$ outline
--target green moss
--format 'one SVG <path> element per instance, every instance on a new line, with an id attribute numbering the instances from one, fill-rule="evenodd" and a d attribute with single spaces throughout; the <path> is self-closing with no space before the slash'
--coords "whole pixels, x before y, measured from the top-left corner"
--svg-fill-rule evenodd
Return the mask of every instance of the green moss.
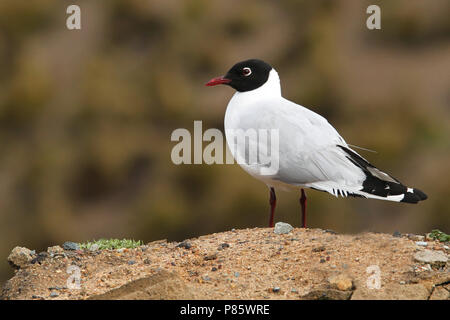
<path id="1" fill-rule="evenodd" d="M 123 240 L 117 239 L 98 239 L 100 240 L 96 240 L 88 242 L 83 243 L 79 243 L 81 249 L 85 249 L 89 250 L 94 244 L 98 245 L 98 250 L 109 249 L 132 248 L 135 248 L 140 246 L 144 243 L 140 240 L 122 239 Z"/>

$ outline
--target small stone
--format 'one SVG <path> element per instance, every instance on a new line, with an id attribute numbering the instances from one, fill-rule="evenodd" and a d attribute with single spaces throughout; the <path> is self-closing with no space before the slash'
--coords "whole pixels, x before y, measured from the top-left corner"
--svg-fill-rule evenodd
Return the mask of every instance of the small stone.
<path id="1" fill-rule="evenodd" d="M 316 247 L 312 249 L 312 252 L 320 252 L 325 251 L 326 247 L 325 249 L 325 246 L 318 246 L 320 247 Z"/>
<path id="2" fill-rule="evenodd" d="M 319 262 L 321 263 L 325 263 L 327 261 L 323 258 L 321 258 Z"/>
<path id="3" fill-rule="evenodd" d="M 207 255 L 204 257 L 205 262 L 206 261 L 213 260 L 217 259 L 217 254 L 215 253 Z"/>
<path id="4" fill-rule="evenodd" d="M 15 268 L 22 268 L 29 264 L 33 259 L 31 252 L 32 251 L 27 248 L 23 247 L 18 247 L 18 246 L 13 249 L 8 257 L 8 263 Z"/>
<path id="5" fill-rule="evenodd" d="M 273 287 L 272 290 L 272 292 L 276 293 L 280 292 L 280 287 Z"/>
<path id="6" fill-rule="evenodd" d="M 93 252 L 94 251 L 98 251 L 99 249 L 99 245 L 95 243 L 91 245 L 89 249 L 89 250 Z"/>
<path id="7" fill-rule="evenodd" d="M 217 272 L 217 268 L 216 267 L 212 267 L 211 271 L 215 272 L 216 270 Z"/>
<path id="8" fill-rule="evenodd" d="M 402 237 L 402 234 L 398 231 L 396 231 L 393 233 L 393 237 L 397 237 L 398 238 Z"/>
<path id="9" fill-rule="evenodd" d="M 444 253 L 440 251 L 436 251 L 425 249 L 425 250 L 417 252 L 414 256 L 415 260 L 422 263 L 426 263 L 437 268 L 445 266 L 448 260 L 447 255 Z"/>
<path id="10" fill-rule="evenodd" d="M 344 274 L 338 274 L 340 275 L 330 277 L 328 280 L 331 287 L 331 288 L 336 289 L 343 291 L 347 291 L 352 289 L 353 287 L 353 280 L 348 275 Z"/>
<path id="11" fill-rule="evenodd" d="M 136 262 L 134 260 L 130 260 L 129 262 L 128 260 L 128 265 L 134 265 Z"/>
<path id="12" fill-rule="evenodd" d="M 211 278 L 207 275 L 206 275 L 202 277 L 203 281 L 211 281 Z"/>
<path id="13" fill-rule="evenodd" d="M 53 297 L 58 297 L 59 295 L 57 292 L 53 291 L 50 293 L 50 297 L 55 298 Z"/>
<path id="14" fill-rule="evenodd" d="M 404 285 L 407 283 L 404 281 L 400 281 L 399 284 Z"/>
<path id="15" fill-rule="evenodd" d="M 38 253 L 36 257 L 35 257 L 31 260 L 31 264 L 39 263 L 39 264 L 43 261 L 48 257 L 48 253 L 46 252 L 42 252 Z"/>
<path id="16" fill-rule="evenodd" d="M 239 277 L 240 275 L 240 273 L 239 272 L 235 272 L 234 275 L 235 277 Z"/>
<path id="17" fill-rule="evenodd" d="M 274 233 L 277 234 L 287 234 L 293 230 L 293 228 L 290 224 L 282 222 L 278 222 L 275 224 Z"/>
<path id="18" fill-rule="evenodd" d="M 73 242 L 68 241 L 63 244 L 63 249 L 66 250 L 80 250 L 80 248 L 78 244 L 74 242 Z"/>
<path id="19" fill-rule="evenodd" d="M 52 257 L 56 255 L 64 255 L 64 249 L 61 247 L 57 245 L 57 246 L 48 247 L 47 250 L 47 251 Z"/>
<path id="20" fill-rule="evenodd" d="M 230 247 L 231 246 L 227 243 L 223 243 L 219 245 L 218 250 L 222 250 Z"/>
<path id="21" fill-rule="evenodd" d="M 419 246 L 424 246 L 424 247 L 428 246 L 428 243 L 424 241 L 416 241 L 415 244 Z"/>
<path id="22" fill-rule="evenodd" d="M 185 241 L 181 242 L 181 243 L 177 245 L 177 247 L 186 249 L 190 249 L 192 247 L 190 243 L 188 241 Z"/>
<path id="23" fill-rule="evenodd" d="M 291 290 L 292 293 L 297 293 L 298 292 L 297 289 L 293 288 Z"/>
<path id="24" fill-rule="evenodd" d="M 145 263 L 143 264 L 151 264 L 151 260 L 147 258 L 146 259 L 145 258 L 143 262 Z"/>

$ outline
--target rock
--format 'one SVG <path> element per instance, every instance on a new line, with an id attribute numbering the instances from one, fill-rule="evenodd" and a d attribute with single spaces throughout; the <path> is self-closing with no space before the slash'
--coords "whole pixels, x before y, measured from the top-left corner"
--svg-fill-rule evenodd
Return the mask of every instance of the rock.
<path id="1" fill-rule="evenodd" d="M 280 287 L 273 287 L 272 290 L 272 292 L 276 293 L 280 292 Z"/>
<path id="2" fill-rule="evenodd" d="M 177 245 L 177 247 L 186 249 L 190 249 L 192 247 L 190 243 L 188 241 L 185 241 L 181 242 L 181 243 Z"/>
<path id="3" fill-rule="evenodd" d="M 414 243 L 416 244 L 416 245 L 425 247 L 428 246 L 428 243 L 424 241 L 418 241 Z"/>
<path id="4" fill-rule="evenodd" d="M 91 251 L 98 251 L 99 249 L 99 245 L 95 243 L 91 245 L 89 249 Z"/>
<path id="5" fill-rule="evenodd" d="M 215 253 L 211 254 L 210 254 L 204 257 L 205 262 L 206 261 L 213 260 L 217 259 L 217 254 Z"/>
<path id="6" fill-rule="evenodd" d="M 438 287 L 435 287 L 432 294 L 430 298 L 430 300 L 445 300 L 450 299 L 450 292 L 445 289 L 445 288 L 441 286 L 436 286 Z"/>
<path id="7" fill-rule="evenodd" d="M 231 246 L 227 243 L 223 243 L 219 245 L 218 250 L 222 250 L 230 247 Z"/>
<path id="8" fill-rule="evenodd" d="M 22 268 L 28 265 L 33 259 L 31 252 L 32 251 L 27 248 L 23 247 L 18 247 L 18 246 L 13 249 L 8 257 L 8 261 L 12 267 L 17 268 L 17 269 Z"/>
<path id="9" fill-rule="evenodd" d="M 59 295 L 57 292 L 53 291 L 50 293 L 50 297 L 55 298 L 53 297 L 58 297 Z"/>
<path id="10" fill-rule="evenodd" d="M 378 289 L 369 289 L 365 287 L 361 287 L 356 289 L 353 293 L 351 299 L 354 300 L 427 300 L 429 295 L 429 291 L 421 284 L 410 284 L 406 285 L 394 284 L 390 284 L 389 286 Z"/>
<path id="11" fill-rule="evenodd" d="M 348 275 L 344 274 L 338 274 L 340 275 L 333 276 L 328 279 L 331 288 L 336 289 L 343 291 L 347 291 L 352 289 L 353 287 L 353 280 Z"/>
<path id="12" fill-rule="evenodd" d="M 136 262 L 134 260 L 130 260 L 126 263 L 128 263 L 128 265 L 134 265 Z"/>
<path id="13" fill-rule="evenodd" d="M 43 261 L 48 257 L 48 253 L 46 252 L 42 252 L 38 253 L 36 257 L 35 257 L 31 260 L 31 264 L 39 263 L 39 264 Z"/>
<path id="14" fill-rule="evenodd" d="M 48 254 L 53 257 L 53 256 L 58 255 L 64 255 L 64 249 L 61 247 L 57 245 L 56 246 L 48 247 L 47 250 Z"/>
<path id="15" fill-rule="evenodd" d="M 211 278 L 207 275 L 206 275 L 202 277 L 203 281 L 211 281 Z"/>
<path id="16" fill-rule="evenodd" d="M 240 273 L 239 272 L 235 272 L 234 275 L 235 277 L 239 277 L 240 275 Z"/>
<path id="17" fill-rule="evenodd" d="M 80 248 L 78 244 L 74 242 L 66 241 L 63 245 L 63 249 L 66 250 L 80 250 Z"/>
<path id="18" fill-rule="evenodd" d="M 282 222 L 277 222 L 275 225 L 274 229 L 274 233 L 277 234 L 287 234 L 293 230 L 293 228 L 290 224 Z"/>
<path id="19" fill-rule="evenodd" d="M 426 250 L 428 249 L 421 251 L 420 251 L 415 254 L 414 257 L 415 260 L 422 263 L 426 263 L 437 268 L 445 266 L 448 260 L 447 255 L 440 251 Z"/>
<path id="20" fill-rule="evenodd" d="M 320 252 L 325 251 L 326 247 L 325 249 L 325 246 L 318 246 L 320 247 L 316 247 L 312 249 L 312 252 Z"/>
<path id="21" fill-rule="evenodd" d="M 401 238 L 402 236 L 402 235 L 399 231 L 395 231 L 393 234 L 393 237 Z"/>
<path id="22" fill-rule="evenodd" d="M 302 296 L 302 299 L 309 300 L 348 300 L 352 294 L 352 292 L 350 291 L 343 291 L 332 289 L 319 289 L 317 290 L 313 290 L 306 294 L 307 295 Z"/>

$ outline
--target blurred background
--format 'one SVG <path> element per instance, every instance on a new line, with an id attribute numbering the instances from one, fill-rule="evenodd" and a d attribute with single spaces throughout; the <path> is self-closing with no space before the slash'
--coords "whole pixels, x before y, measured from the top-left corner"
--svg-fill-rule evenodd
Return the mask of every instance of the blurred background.
<path id="1" fill-rule="evenodd" d="M 226 86 L 210 88 L 203 86 L 210 78 L 224 74 L 236 61 L 259 57 L 274 66 L 281 76 L 283 96 L 327 117 L 349 143 L 375 150 L 379 153 L 359 152 L 370 161 L 406 184 L 426 191 L 430 198 L 418 206 L 363 199 L 336 199 L 330 195 L 314 191 L 308 192 L 308 226 L 350 233 L 369 231 L 383 232 L 424 233 L 436 228 L 449 233 L 450 161 L 450 4 L 448 0 L 343 1 L 293 0 L 274 1 L 148 0 L 70 1 L 51 0 L 1 0 L 0 5 L 0 284 L 13 274 L 5 259 L 16 244 L 40 251 L 65 241 L 80 242 L 104 237 L 131 238 L 147 242 L 166 238 L 173 241 L 236 228 L 267 227 L 269 211 L 267 186 L 246 174 L 238 165 L 173 165 L 170 156 L 175 142 L 169 141 L 172 131 L 180 127 L 193 132 L 193 120 L 203 120 L 203 130 L 211 128 L 223 129 L 224 111 L 234 91 Z M 300 226 L 300 211 L 297 192 L 278 192 L 277 220 Z M 66 27 L 66 8 L 74 2 L 81 7 L 82 30 L 69 31 Z M 366 9 L 371 3 L 381 6 L 381 30 L 368 30 Z"/>

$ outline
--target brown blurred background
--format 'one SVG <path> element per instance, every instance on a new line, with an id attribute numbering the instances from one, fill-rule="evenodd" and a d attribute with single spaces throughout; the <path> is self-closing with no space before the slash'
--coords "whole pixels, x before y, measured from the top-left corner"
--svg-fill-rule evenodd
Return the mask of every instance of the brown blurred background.
<path id="1" fill-rule="evenodd" d="M 39 251 L 68 240 L 80 242 L 103 237 L 133 238 L 148 241 L 164 238 L 176 240 L 237 228 L 268 226 L 268 191 L 265 185 L 249 176 L 237 165 L 173 165 L 169 156 L 174 143 L 170 141 L 171 132 L 178 127 L 193 130 L 193 120 L 203 120 L 203 128 L 223 128 L 224 111 L 233 91 L 227 87 L 206 88 L 203 84 L 212 77 L 224 74 L 235 62 L 249 58 L 260 58 L 272 64 L 281 75 L 283 95 L 327 117 L 349 143 L 376 150 L 377 154 L 359 151 L 369 160 L 406 184 L 424 190 L 430 198 L 419 206 L 360 199 L 336 199 L 329 194 L 309 191 L 309 226 L 354 233 L 364 231 L 422 233 L 437 228 L 449 233 L 450 159 L 450 4 L 449 0 L 341 1 L 301 1 L 121 0 L 99 1 L 1 0 L 0 9 L 0 283 L 12 274 L 5 259 L 12 248 L 18 244 Z M 279 192 L 276 219 L 300 226 L 298 194 Z M 69 31 L 66 27 L 66 7 L 73 3 L 81 6 L 82 30 Z M 381 6 L 381 30 L 368 31 L 366 9 L 371 3 Z"/>

